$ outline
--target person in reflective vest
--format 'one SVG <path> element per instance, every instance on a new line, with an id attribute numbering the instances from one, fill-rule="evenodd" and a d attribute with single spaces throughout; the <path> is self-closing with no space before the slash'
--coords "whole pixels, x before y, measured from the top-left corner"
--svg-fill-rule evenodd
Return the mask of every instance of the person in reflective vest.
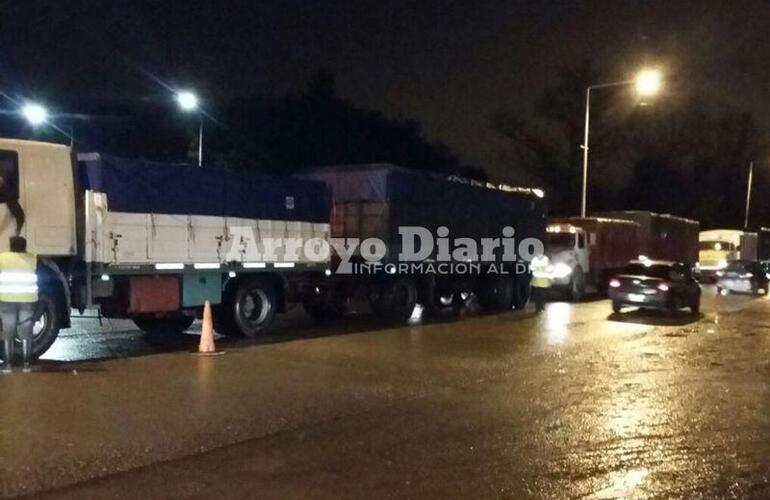
<path id="1" fill-rule="evenodd" d="M 545 298 L 547 291 L 552 285 L 552 276 L 553 268 L 548 257 L 544 255 L 541 255 L 532 259 L 530 267 L 532 274 L 532 293 L 536 306 L 536 312 L 540 312 L 544 310 Z"/>
<path id="2" fill-rule="evenodd" d="M 22 237 L 15 236 L 10 238 L 10 251 L 0 253 L 0 318 L 4 351 L 3 362 L 3 372 L 10 372 L 12 363 L 15 339 L 17 335 L 21 341 L 24 368 L 28 370 L 32 355 L 32 341 L 35 307 L 38 300 L 37 267 L 37 256 L 26 252 L 27 241 Z"/>

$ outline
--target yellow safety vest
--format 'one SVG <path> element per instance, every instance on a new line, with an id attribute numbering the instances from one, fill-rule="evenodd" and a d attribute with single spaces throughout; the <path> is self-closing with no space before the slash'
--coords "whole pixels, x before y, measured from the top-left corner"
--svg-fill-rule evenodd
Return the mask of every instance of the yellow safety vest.
<path id="1" fill-rule="evenodd" d="M 552 276 L 553 268 L 547 256 L 542 255 L 534 258 L 531 262 L 530 268 L 532 272 L 531 286 L 538 288 L 548 288 L 552 286 Z"/>
<path id="2" fill-rule="evenodd" d="M 11 252 L 0 252 L 0 302 L 19 303 L 33 303 L 38 301 L 37 264 L 37 258 L 35 254 Z"/>

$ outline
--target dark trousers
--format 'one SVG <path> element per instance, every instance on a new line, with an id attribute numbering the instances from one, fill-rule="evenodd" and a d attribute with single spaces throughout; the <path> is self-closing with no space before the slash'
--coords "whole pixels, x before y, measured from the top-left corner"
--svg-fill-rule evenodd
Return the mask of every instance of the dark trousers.
<path id="1" fill-rule="evenodd" d="M 18 336 L 22 344 L 22 353 L 25 364 L 31 360 L 35 305 L 34 303 L 14 303 L 0 302 L 0 320 L 1 324 L 4 353 L 3 359 L 8 367 L 12 361 L 13 356 L 15 337 Z"/>
<path id="2" fill-rule="evenodd" d="M 543 311 L 545 306 L 546 292 L 549 289 L 542 287 L 532 287 L 532 298 L 535 304 L 536 312 L 540 312 Z"/>

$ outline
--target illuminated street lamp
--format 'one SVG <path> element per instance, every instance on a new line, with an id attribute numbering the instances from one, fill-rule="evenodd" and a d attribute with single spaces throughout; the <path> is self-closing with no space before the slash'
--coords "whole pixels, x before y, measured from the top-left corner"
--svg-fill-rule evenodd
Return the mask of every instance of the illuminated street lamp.
<path id="1" fill-rule="evenodd" d="M 27 103 L 21 108 L 20 113 L 30 125 L 35 126 L 41 125 L 47 121 L 48 117 L 48 112 L 46 108 L 39 104 L 33 103 Z"/>
<path id="2" fill-rule="evenodd" d="M 189 91 L 181 91 L 176 93 L 176 101 L 182 111 L 187 112 L 197 112 L 199 120 L 198 143 L 198 166 L 202 166 L 203 144 L 203 116 L 200 107 L 200 103 L 197 95 Z"/>
<path id="3" fill-rule="evenodd" d="M 659 92 L 662 78 L 660 72 L 656 70 L 644 70 L 639 73 L 634 81 L 637 94 L 644 97 L 649 96 L 653 96 Z"/>
<path id="4" fill-rule="evenodd" d="M 588 86 L 586 90 L 586 108 L 585 117 L 584 140 L 581 146 L 583 149 L 583 166 L 582 187 L 581 210 L 581 217 L 586 217 L 587 203 L 588 158 L 589 144 L 590 102 L 591 91 L 597 89 L 612 87 L 634 85 L 637 94 L 642 97 L 649 97 L 658 93 L 662 85 L 662 77 L 659 71 L 650 69 L 646 69 L 638 73 L 634 79 L 601 84 L 596 84 Z"/>
<path id="5" fill-rule="evenodd" d="M 199 104 L 198 97 L 193 93 L 188 91 L 184 91 L 178 93 L 176 97 L 178 103 L 181 109 L 185 111 L 194 111 L 198 110 Z"/>

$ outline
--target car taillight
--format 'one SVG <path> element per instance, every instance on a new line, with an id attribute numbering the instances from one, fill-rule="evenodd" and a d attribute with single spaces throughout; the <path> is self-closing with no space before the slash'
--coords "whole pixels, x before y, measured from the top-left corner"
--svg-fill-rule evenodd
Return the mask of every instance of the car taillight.
<path id="1" fill-rule="evenodd" d="M 613 279 L 609 282 L 609 286 L 615 288 L 620 287 L 621 284 L 619 280 L 615 279 Z"/>
<path id="2" fill-rule="evenodd" d="M 665 283 L 661 283 L 657 285 L 658 290 L 665 292 L 669 290 L 669 285 Z"/>

